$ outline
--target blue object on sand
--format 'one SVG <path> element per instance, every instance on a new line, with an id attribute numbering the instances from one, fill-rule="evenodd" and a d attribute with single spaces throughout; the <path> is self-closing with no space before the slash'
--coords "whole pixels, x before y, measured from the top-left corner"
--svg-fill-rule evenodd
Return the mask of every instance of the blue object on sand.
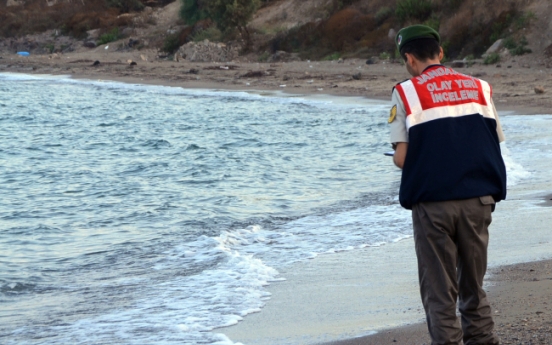
<path id="1" fill-rule="evenodd" d="M 389 151 L 391 152 L 385 152 L 384 155 L 387 156 L 394 156 L 394 151 Z"/>
<path id="2" fill-rule="evenodd" d="M 28 52 L 24 52 L 25 51 L 21 52 L 17 52 L 17 55 L 24 56 L 25 56 L 25 57 L 30 55 L 30 53 Z"/>

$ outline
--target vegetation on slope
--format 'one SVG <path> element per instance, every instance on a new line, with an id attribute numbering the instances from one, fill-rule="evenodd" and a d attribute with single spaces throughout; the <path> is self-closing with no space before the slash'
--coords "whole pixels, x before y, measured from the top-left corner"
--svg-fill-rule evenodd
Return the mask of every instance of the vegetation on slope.
<path id="1" fill-rule="evenodd" d="M 313 18 L 308 22 L 286 27 L 271 22 L 272 29 L 255 29 L 248 25 L 255 12 L 260 8 L 280 5 L 287 0 L 179 0 L 182 29 L 159 41 L 159 47 L 166 51 L 173 51 L 186 42 L 205 39 L 220 40 L 242 38 L 250 49 L 266 56 L 281 50 L 300 54 L 305 59 L 332 59 L 340 57 L 397 56 L 392 38 L 394 30 L 413 23 L 423 23 L 433 27 L 441 33 L 447 57 L 452 58 L 481 55 L 496 39 L 505 38 L 511 54 L 517 55 L 529 52 L 522 30 L 529 26 L 535 15 L 524 11 L 522 5 L 526 5 L 528 1 L 502 0 L 484 0 L 484 5 L 470 0 L 305 0 L 297 1 L 295 5 L 323 6 L 323 17 Z M 24 6 L 6 7 L 0 5 L 0 36 L 10 37 L 56 29 L 61 33 L 84 39 L 90 29 L 100 29 L 104 37 L 122 32 L 123 28 L 143 25 L 122 14 L 143 10 L 146 0 L 93 0 L 61 2 L 49 7 L 44 0 L 28 0 Z M 172 0 L 159 0 L 158 4 L 163 5 Z M 282 12 L 281 17 L 285 18 L 287 14 Z"/>
<path id="2" fill-rule="evenodd" d="M 263 48 L 271 53 L 280 50 L 300 53 L 304 58 L 319 59 L 338 52 L 341 56 L 359 56 L 387 54 L 396 56 L 394 42 L 389 36 L 393 29 L 416 23 L 421 23 L 431 26 L 440 32 L 447 57 L 452 58 L 471 55 L 480 56 L 496 39 L 511 37 L 517 41 L 523 42 L 522 29 L 529 25 L 535 15 L 523 12 L 518 1 L 498 0 L 485 0 L 485 6 L 466 0 L 371 0 L 356 0 L 346 6 L 340 1 L 334 1 L 333 5 L 335 9 L 325 20 L 315 21 L 278 33 Z M 516 51 L 521 54 L 528 51 L 521 48 Z"/>
<path id="3" fill-rule="evenodd" d="M 0 5 L 0 37 L 16 37 L 56 29 L 62 34 L 66 34 L 78 38 L 85 38 L 87 30 L 98 29 L 108 32 L 116 28 L 121 28 L 134 25 L 129 17 L 121 16 L 121 14 L 140 11 L 144 9 L 146 0 L 93 0 L 66 2 L 62 0 L 50 7 L 46 1 L 40 0 L 27 0 L 24 5 L 7 7 Z M 158 3 L 162 5 L 171 2 L 167 1 Z"/>

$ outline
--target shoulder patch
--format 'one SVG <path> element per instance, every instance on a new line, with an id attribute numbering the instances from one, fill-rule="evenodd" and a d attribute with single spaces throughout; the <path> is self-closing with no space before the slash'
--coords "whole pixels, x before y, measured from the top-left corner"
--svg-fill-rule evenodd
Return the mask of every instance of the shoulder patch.
<path id="1" fill-rule="evenodd" d="M 390 113 L 390 115 L 388 121 L 389 124 L 393 122 L 395 120 L 397 113 L 397 105 L 395 105 L 391 108 Z"/>

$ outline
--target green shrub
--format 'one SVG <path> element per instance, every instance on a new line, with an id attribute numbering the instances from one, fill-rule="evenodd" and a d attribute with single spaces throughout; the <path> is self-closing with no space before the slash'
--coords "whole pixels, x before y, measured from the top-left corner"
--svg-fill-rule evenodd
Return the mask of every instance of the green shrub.
<path id="1" fill-rule="evenodd" d="M 528 12 L 523 13 L 514 19 L 514 27 L 516 30 L 520 30 L 530 25 L 531 21 L 535 19 L 536 17 L 534 13 L 530 11 Z"/>
<path id="2" fill-rule="evenodd" d="M 440 21 L 437 17 L 433 16 L 430 17 L 432 18 L 427 19 L 423 24 L 432 28 L 437 31 L 439 31 L 440 25 Z"/>
<path id="3" fill-rule="evenodd" d="M 208 28 L 200 31 L 195 34 L 191 37 L 192 41 L 197 42 L 204 41 L 206 38 L 210 41 L 217 42 L 222 40 L 222 32 L 217 28 L 213 26 L 212 26 Z"/>
<path id="4" fill-rule="evenodd" d="M 511 50 L 510 51 L 511 54 L 515 56 L 519 55 L 523 55 L 527 53 L 532 53 L 532 50 L 529 48 L 520 45 L 520 46 L 517 47 Z"/>
<path id="5" fill-rule="evenodd" d="M 505 48 L 510 49 L 514 49 L 517 45 L 517 44 L 513 38 L 511 37 L 507 37 L 509 38 L 504 39 L 503 44 Z"/>
<path id="6" fill-rule="evenodd" d="M 330 61 L 337 60 L 341 57 L 341 53 L 337 52 L 335 52 L 333 53 L 328 55 L 322 58 L 322 61 Z"/>
<path id="7" fill-rule="evenodd" d="M 98 41 L 98 45 L 101 45 L 109 43 L 117 40 L 120 38 L 121 38 L 118 27 L 111 30 L 111 31 L 100 36 Z"/>
<path id="8" fill-rule="evenodd" d="M 526 47 L 528 43 L 527 39 L 523 36 L 518 42 L 511 37 L 507 38 L 504 43 L 505 48 L 509 49 L 510 54 L 515 56 L 522 55 L 533 52 L 532 51 L 532 50 Z"/>
<path id="9" fill-rule="evenodd" d="M 465 59 L 467 61 L 466 63 L 468 67 L 470 67 L 474 65 L 475 63 L 475 58 L 473 54 L 469 54 L 471 55 L 466 56 Z"/>
<path id="10" fill-rule="evenodd" d="M 222 31 L 237 28 L 238 30 L 247 32 L 246 25 L 260 5 L 260 0 L 209 0 L 206 5 L 209 16 L 217 25 Z"/>
<path id="11" fill-rule="evenodd" d="M 266 62 L 270 56 L 270 53 L 266 51 L 264 52 L 260 55 L 259 54 L 258 61 L 261 62 Z"/>
<path id="12" fill-rule="evenodd" d="M 513 20 L 512 16 L 508 13 L 509 14 L 502 15 L 493 23 L 492 28 L 492 32 L 490 38 L 490 42 L 494 42 L 502 37 L 504 37 L 503 32 L 509 27 Z"/>
<path id="13" fill-rule="evenodd" d="M 375 18 L 377 24 L 380 25 L 386 20 L 390 17 L 391 17 L 393 13 L 393 9 L 389 7 L 381 7 L 376 13 L 374 18 Z"/>
<path id="14" fill-rule="evenodd" d="M 173 53 L 178 50 L 180 46 L 179 41 L 179 35 L 177 34 L 171 34 L 166 36 L 163 42 L 163 46 L 161 48 L 162 51 L 169 53 Z"/>
<path id="15" fill-rule="evenodd" d="M 179 11 L 179 15 L 181 19 L 183 19 L 186 24 L 191 25 L 195 24 L 195 23 L 208 17 L 208 14 L 206 10 L 205 6 L 201 0 L 181 0 L 181 6 Z"/>
<path id="16" fill-rule="evenodd" d="M 144 5 L 141 1 L 137 0 L 106 0 L 108 7 L 111 7 L 119 9 L 120 11 L 125 13 L 132 12 L 137 12 L 143 10 L 145 6 Z"/>
<path id="17" fill-rule="evenodd" d="M 384 60 L 389 60 L 391 58 L 391 54 L 387 52 L 382 52 L 381 54 L 380 52 L 379 59 Z"/>
<path id="18" fill-rule="evenodd" d="M 497 53 L 493 53 L 488 55 L 487 56 L 484 60 L 483 63 L 486 65 L 498 63 L 500 60 L 500 55 Z"/>
<path id="19" fill-rule="evenodd" d="M 399 48 L 395 48 L 394 57 L 395 60 L 404 61 L 404 60 L 401 55 L 398 49 Z"/>
<path id="20" fill-rule="evenodd" d="M 422 21 L 426 19 L 431 15 L 432 11 L 432 2 L 429 0 L 399 0 L 396 5 L 395 14 L 400 21 L 405 22 L 410 19 Z"/>
<path id="21" fill-rule="evenodd" d="M 44 47 L 50 54 L 54 52 L 55 50 L 55 45 L 53 44 L 46 44 Z"/>

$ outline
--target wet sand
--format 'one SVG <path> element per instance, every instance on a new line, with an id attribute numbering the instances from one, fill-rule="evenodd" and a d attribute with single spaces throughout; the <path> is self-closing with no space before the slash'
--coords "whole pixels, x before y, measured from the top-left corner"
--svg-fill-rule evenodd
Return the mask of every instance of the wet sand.
<path id="1" fill-rule="evenodd" d="M 505 266 L 490 270 L 491 276 L 488 281 L 494 285 L 487 289 L 489 298 L 494 312 L 495 330 L 501 340 L 501 344 L 552 344 L 552 260 L 542 261 Z M 419 345 L 431 343 L 425 323 L 382 331 L 372 336 L 362 337 L 328 343 L 328 345 L 377 345 L 392 344 Z"/>

